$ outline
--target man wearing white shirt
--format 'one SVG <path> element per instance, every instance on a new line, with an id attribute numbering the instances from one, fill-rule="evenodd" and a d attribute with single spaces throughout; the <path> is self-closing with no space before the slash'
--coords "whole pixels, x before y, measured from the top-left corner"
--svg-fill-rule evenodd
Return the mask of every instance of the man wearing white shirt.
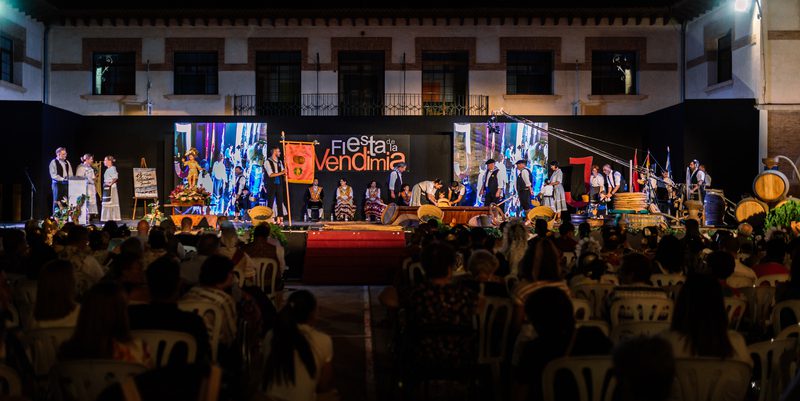
<path id="1" fill-rule="evenodd" d="M 220 153 L 217 159 L 214 163 L 212 168 L 213 188 L 213 194 L 218 197 L 221 197 L 227 177 L 228 176 L 222 153 Z"/>
<path id="2" fill-rule="evenodd" d="M 276 147 L 271 149 L 270 157 L 263 163 L 266 171 L 265 184 L 267 191 L 267 206 L 273 208 L 275 217 L 277 215 L 276 223 L 280 226 L 283 222 L 283 218 L 286 213 L 286 206 L 284 202 L 286 198 L 285 187 L 285 166 L 283 162 L 280 158 L 280 148 Z"/>
<path id="3" fill-rule="evenodd" d="M 436 191 L 442 187 L 441 179 L 436 179 L 432 181 L 424 181 L 417 184 L 413 187 L 412 192 L 411 206 L 420 206 L 426 204 L 430 204 L 435 205 L 437 202 L 436 195 Z"/>
<path id="4" fill-rule="evenodd" d="M 689 174 L 687 174 L 687 184 L 690 189 L 689 194 L 689 199 L 698 199 L 702 202 L 704 198 L 705 190 L 704 191 L 705 172 L 699 168 L 699 163 L 696 159 L 689 162 Z"/>
<path id="5" fill-rule="evenodd" d="M 51 179 L 51 185 L 53 196 L 53 210 L 57 210 L 57 202 L 63 198 L 68 197 L 68 178 L 73 175 L 72 165 L 66 160 L 67 156 L 66 148 L 60 147 L 55 150 L 56 157 L 49 163 L 49 171 Z"/>

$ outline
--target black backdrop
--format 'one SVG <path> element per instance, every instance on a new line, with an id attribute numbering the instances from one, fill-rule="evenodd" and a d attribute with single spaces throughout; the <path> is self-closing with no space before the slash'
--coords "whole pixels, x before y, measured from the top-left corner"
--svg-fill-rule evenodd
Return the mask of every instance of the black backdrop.
<path id="1" fill-rule="evenodd" d="M 449 116 L 445 117 L 251 117 L 227 116 L 82 116 L 35 102 L 20 102 L 0 101 L 0 117 L 6 123 L 3 135 L 6 145 L 7 168 L 0 181 L 3 185 L 0 197 L 0 221 L 9 221 L 19 214 L 24 218 L 29 215 L 28 185 L 24 173 L 27 167 L 39 189 L 35 204 L 35 216 L 41 217 L 48 213 L 51 200 L 47 165 L 57 146 L 67 146 L 74 167 L 84 152 L 94 153 L 97 159 L 110 153 L 116 157 L 121 179 L 120 194 L 123 217 L 129 217 L 132 204 L 132 167 L 138 167 L 141 156 L 146 158 L 149 167 L 157 167 L 159 190 L 163 202 L 175 184 L 171 154 L 175 122 L 210 122 L 264 121 L 268 123 L 269 141 L 276 140 L 281 130 L 291 137 L 299 135 L 409 135 L 410 172 L 406 181 L 412 183 L 437 176 L 448 181 L 452 176 L 452 129 L 455 122 L 484 122 L 488 117 Z M 661 163 L 665 161 L 666 145 L 671 146 L 673 170 L 677 179 L 682 179 L 685 163 L 691 158 L 697 158 L 708 165 L 716 187 L 725 189 L 727 195 L 735 200 L 750 190 L 752 180 L 758 172 L 758 116 L 753 100 L 715 100 L 711 101 L 690 101 L 643 116 L 530 116 L 532 120 L 592 137 L 601 138 L 607 142 L 587 141 L 624 159 L 632 158 L 632 152 L 618 145 L 650 150 Z M 557 140 L 550 139 L 550 158 L 565 164 L 569 157 L 589 156 L 588 152 Z M 385 174 L 363 174 L 351 183 L 359 196 L 369 179 L 376 179 L 383 185 L 387 179 Z M 292 185 L 293 215 L 298 218 L 304 185 Z M 321 176 L 328 200 L 332 199 L 337 174 L 327 173 Z M 15 208 L 13 190 L 15 183 L 22 200 L 21 208 Z M 606 162 L 596 157 L 597 165 Z"/>

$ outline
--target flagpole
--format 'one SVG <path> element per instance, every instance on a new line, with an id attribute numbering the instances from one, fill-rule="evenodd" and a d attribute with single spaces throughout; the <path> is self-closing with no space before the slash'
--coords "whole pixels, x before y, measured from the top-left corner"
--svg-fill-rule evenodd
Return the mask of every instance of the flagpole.
<path id="1" fill-rule="evenodd" d="M 292 225 L 292 216 L 291 212 L 289 186 L 288 179 L 288 175 L 286 169 L 286 164 L 284 161 L 284 177 L 286 192 L 286 204 L 289 222 L 289 227 L 293 226 Z M 285 158 L 286 153 L 285 148 L 285 132 L 281 130 L 281 136 L 282 152 Z M 276 207 L 280 207 L 280 205 L 276 205 Z"/>

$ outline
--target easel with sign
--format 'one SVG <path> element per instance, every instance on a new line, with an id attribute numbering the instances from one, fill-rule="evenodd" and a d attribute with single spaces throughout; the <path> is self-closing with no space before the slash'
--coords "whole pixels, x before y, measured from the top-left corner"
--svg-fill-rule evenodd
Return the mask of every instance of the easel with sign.
<path id="1" fill-rule="evenodd" d="M 147 214 L 147 201 L 150 200 L 158 199 L 157 192 L 157 182 L 154 168 L 147 168 L 146 161 L 143 156 L 140 161 L 140 168 L 134 168 L 134 201 L 131 219 L 135 221 L 137 207 L 140 200 L 142 203 L 142 207 L 144 211 L 143 216 Z"/>

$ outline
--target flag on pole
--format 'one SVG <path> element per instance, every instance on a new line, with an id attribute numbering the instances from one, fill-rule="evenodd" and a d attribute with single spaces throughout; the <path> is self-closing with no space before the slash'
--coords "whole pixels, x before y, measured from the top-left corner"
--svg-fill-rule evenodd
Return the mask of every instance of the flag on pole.
<path id="1" fill-rule="evenodd" d="M 285 142 L 285 155 L 284 159 L 286 164 L 287 182 L 289 183 L 312 184 L 314 179 L 315 157 L 314 142 Z"/>
<path id="2" fill-rule="evenodd" d="M 635 152 L 633 162 L 634 168 L 632 180 L 632 185 L 634 192 L 639 192 L 640 190 L 639 184 L 638 179 L 639 181 L 639 175 L 637 170 L 634 169 L 638 168 L 638 150 L 635 150 Z"/>
<path id="3" fill-rule="evenodd" d="M 668 145 L 667 147 L 666 166 L 667 167 L 665 167 L 668 173 L 669 178 L 672 178 L 672 172 L 670 158 L 670 149 Z"/>
<path id="4" fill-rule="evenodd" d="M 650 168 L 650 152 L 648 148 L 646 159 L 645 162 L 645 167 L 649 172 Z"/>

